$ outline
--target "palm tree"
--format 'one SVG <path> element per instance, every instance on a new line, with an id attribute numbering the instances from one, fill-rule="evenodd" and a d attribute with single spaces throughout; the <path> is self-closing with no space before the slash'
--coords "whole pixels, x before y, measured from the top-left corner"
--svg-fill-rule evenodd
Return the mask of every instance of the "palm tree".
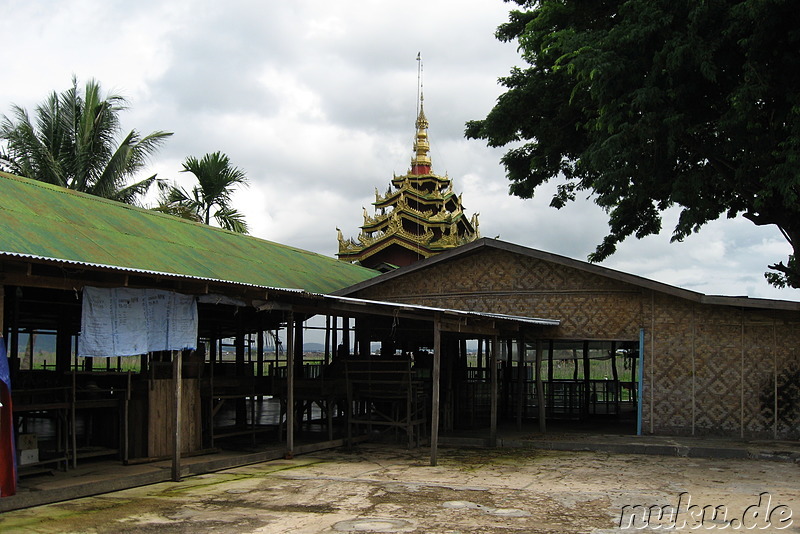
<path id="1" fill-rule="evenodd" d="M 26 109 L 16 105 L 12 106 L 13 119 L 5 116 L 0 124 L 0 140 L 5 141 L 5 151 L 0 146 L 0 166 L 9 172 L 22 176 L 134 205 L 156 179 L 156 174 L 134 183 L 129 182 L 145 165 L 149 156 L 172 134 L 160 130 L 144 136 L 132 129 L 118 144 L 116 140 L 121 128 L 118 113 L 126 108 L 126 100 L 117 94 L 102 95 L 100 84 L 94 80 L 88 80 L 81 95 L 74 76 L 73 86 L 59 95 L 55 91 L 36 107 L 32 121 Z"/>
<path id="2" fill-rule="evenodd" d="M 219 152 L 204 155 L 200 160 L 189 155 L 184 162 L 182 172 L 190 172 L 197 178 L 198 184 L 188 191 L 176 185 L 161 185 L 162 193 L 156 210 L 204 223 L 209 225 L 212 218 L 224 229 L 240 233 L 247 233 L 248 229 L 243 214 L 231 207 L 231 196 L 234 186 L 239 184 L 247 185 L 246 173 L 237 167 L 231 166 L 228 156 Z"/>

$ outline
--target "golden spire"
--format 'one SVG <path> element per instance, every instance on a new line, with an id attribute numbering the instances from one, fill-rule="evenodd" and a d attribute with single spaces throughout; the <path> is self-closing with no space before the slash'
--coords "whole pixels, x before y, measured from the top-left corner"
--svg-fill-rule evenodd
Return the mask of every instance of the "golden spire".
<path id="1" fill-rule="evenodd" d="M 414 145 L 414 156 L 411 162 L 411 174 L 417 175 L 428 174 L 431 172 L 431 159 L 429 155 L 430 147 L 427 131 L 429 124 L 424 112 L 423 103 L 424 98 L 421 94 L 420 99 L 419 113 L 416 122 L 416 133 Z"/>
<path id="2" fill-rule="evenodd" d="M 427 130 L 429 123 L 424 113 L 423 104 L 424 98 L 423 94 L 421 53 L 419 51 L 417 56 L 418 68 L 418 113 L 416 123 L 416 134 L 413 148 L 414 152 L 414 156 L 411 161 L 411 167 L 410 174 L 417 175 L 424 175 L 431 173 L 431 160 L 429 155 L 430 147 L 427 134 Z"/>

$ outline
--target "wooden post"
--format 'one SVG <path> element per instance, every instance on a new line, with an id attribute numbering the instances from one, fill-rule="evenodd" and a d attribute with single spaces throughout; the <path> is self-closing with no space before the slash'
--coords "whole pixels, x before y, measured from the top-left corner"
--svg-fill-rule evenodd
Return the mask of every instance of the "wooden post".
<path id="1" fill-rule="evenodd" d="M 2 285 L 0 285 L 0 338 L 4 337 L 5 327 L 4 319 L 5 297 L 5 287 Z"/>
<path id="2" fill-rule="evenodd" d="M 132 393 L 132 372 L 128 369 L 127 376 L 125 396 L 123 406 L 123 464 L 127 465 L 129 458 L 129 410 Z"/>
<path id="3" fill-rule="evenodd" d="M 331 315 L 326 315 L 325 333 L 324 350 L 324 361 L 325 365 L 329 364 L 331 360 L 330 346 L 331 330 Z"/>
<path id="4" fill-rule="evenodd" d="M 613 391 L 614 413 L 618 415 L 620 411 L 620 392 L 619 375 L 617 367 L 617 342 L 612 340 L 611 351 L 611 361 L 612 371 Z"/>
<path id="5" fill-rule="evenodd" d="M 257 347 L 257 351 L 256 374 L 259 378 L 264 376 L 264 333 L 260 327 L 256 334 Z"/>
<path id="6" fill-rule="evenodd" d="M 535 363 L 535 374 L 537 398 L 538 415 L 539 425 L 539 430 L 542 434 L 546 433 L 546 414 L 545 397 L 542 378 L 541 367 L 541 341 L 537 340 L 536 344 Z M 552 364 L 552 353 L 549 363 Z"/>
<path id="7" fill-rule="evenodd" d="M 591 404 L 592 406 L 591 389 L 591 369 L 589 355 L 589 342 L 584 340 L 583 347 L 583 356 L 584 378 L 584 384 L 585 394 L 583 410 L 585 415 L 589 415 Z"/>
<path id="8" fill-rule="evenodd" d="M 59 314 L 56 337 L 56 370 L 59 374 L 64 375 L 68 373 L 70 368 L 72 340 L 69 330 L 69 324 L 67 314 L 62 306 L 59 311 Z M 0 310 L 0 327 L 2 324 L 2 310 Z M 0 307 L 2 307 L 2 293 L 0 293 Z"/>
<path id="9" fill-rule="evenodd" d="M 345 353 L 349 357 L 351 353 L 350 348 L 350 321 L 349 317 L 343 316 L 342 319 L 342 344 L 344 345 Z"/>
<path id="10" fill-rule="evenodd" d="M 525 348 L 524 335 L 521 331 L 517 341 L 518 362 L 517 371 L 517 429 L 521 431 L 522 427 L 525 405 L 525 394 L 524 387 L 525 383 L 523 373 L 525 370 Z"/>
<path id="11" fill-rule="evenodd" d="M 19 300 L 21 296 L 21 289 L 18 287 L 11 293 L 13 306 L 11 313 L 11 323 L 9 335 L 9 339 L 6 346 L 7 350 L 7 355 L 12 384 L 15 382 L 16 376 L 19 369 L 19 358 L 18 354 L 19 346 Z"/>
<path id="12" fill-rule="evenodd" d="M 286 424 L 287 440 L 285 457 L 289 459 L 293 458 L 294 438 L 294 425 L 295 421 L 294 406 L 294 377 L 295 373 L 294 334 L 294 312 L 288 312 L 287 323 L 287 344 L 286 355 L 287 359 L 286 374 Z"/>
<path id="13" fill-rule="evenodd" d="M 176 482 L 181 481 L 181 464 L 182 434 L 182 409 L 181 405 L 182 401 L 182 350 L 172 351 L 173 361 L 173 375 L 175 395 L 174 400 L 174 433 L 173 448 L 172 471 L 172 480 Z"/>
<path id="14" fill-rule="evenodd" d="M 72 463 L 73 469 L 77 468 L 77 446 L 76 403 L 76 380 L 77 366 L 75 366 L 72 371 L 71 376 L 70 407 L 70 416 L 72 432 L 71 433 L 71 445 Z"/>
<path id="15" fill-rule="evenodd" d="M 338 360 L 338 316 L 332 316 L 332 360 Z"/>
<path id="16" fill-rule="evenodd" d="M 574 368 L 573 373 L 573 380 L 576 381 L 578 380 L 578 362 L 577 349 L 574 348 L 572 349 L 573 359 Z"/>
<path id="17" fill-rule="evenodd" d="M 441 339 L 441 317 L 437 314 L 434 319 L 434 348 L 432 378 L 432 396 L 431 403 L 432 407 L 431 420 L 431 441 L 430 466 L 437 466 L 437 457 L 439 426 L 440 375 L 441 375 L 441 350 L 442 346 Z"/>
<path id="18" fill-rule="evenodd" d="M 477 359 L 476 366 L 478 375 L 476 377 L 482 381 L 484 376 L 483 373 L 484 366 L 483 355 L 483 338 L 479 337 L 477 341 L 478 345 L 477 346 Z"/>
<path id="19" fill-rule="evenodd" d="M 498 407 L 498 386 L 497 363 L 499 339 L 497 335 L 493 335 L 491 341 L 490 370 L 491 383 L 490 402 L 490 447 L 496 447 L 497 443 L 497 429 Z"/>
<path id="20" fill-rule="evenodd" d="M 235 362 L 234 364 L 235 374 L 238 380 L 242 380 L 245 375 L 245 336 L 242 325 L 240 323 L 237 327 L 237 331 L 234 342 L 235 344 Z M 235 422 L 237 427 L 247 428 L 247 397 L 235 398 Z"/>

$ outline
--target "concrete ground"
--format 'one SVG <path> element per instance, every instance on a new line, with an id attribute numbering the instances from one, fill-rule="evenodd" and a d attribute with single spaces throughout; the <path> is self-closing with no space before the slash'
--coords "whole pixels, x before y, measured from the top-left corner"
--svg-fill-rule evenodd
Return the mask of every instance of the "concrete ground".
<path id="1" fill-rule="evenodd" d="M 201 533 L 339 533 L 343 532 L 468 533 L 601 533 L 639 531 L 705 532 L 714 528 L 800 533 L 800 463 L 768 459 L 646 455 L 599 451 L 565 451 L 540 448 L 440 448 L 438 466 L 430 467 L 426 448 L 406 450 L 390 444 L 366 443 L 352 448 L 320 451 L 287 460 L 275 460 L 186 478 L 181 482 L 167 482 L 48 505 L 6 512 L 0 518 L 0 533 Z"/>

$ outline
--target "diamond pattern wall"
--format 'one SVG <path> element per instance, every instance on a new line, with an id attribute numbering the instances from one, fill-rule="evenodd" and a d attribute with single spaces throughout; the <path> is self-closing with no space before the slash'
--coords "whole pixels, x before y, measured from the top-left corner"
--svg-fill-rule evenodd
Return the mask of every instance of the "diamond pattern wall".
<path id="1" fill-rule="evenodd" d="M 657 433 L 700 434 L 773 437 L 800 440 L 800 312 L 703 304 L 596 273 L 511 251 L 487 247 L 475 253 L 459 256 L 364 289 L 355 296 L 477 311 L 503 313 L 561 320 L 561 326 L 546 333 L 552 339 L 638 340 L 640 328 L 645 330 L 645 376 L 643 403 L 643 429 Z"/>

